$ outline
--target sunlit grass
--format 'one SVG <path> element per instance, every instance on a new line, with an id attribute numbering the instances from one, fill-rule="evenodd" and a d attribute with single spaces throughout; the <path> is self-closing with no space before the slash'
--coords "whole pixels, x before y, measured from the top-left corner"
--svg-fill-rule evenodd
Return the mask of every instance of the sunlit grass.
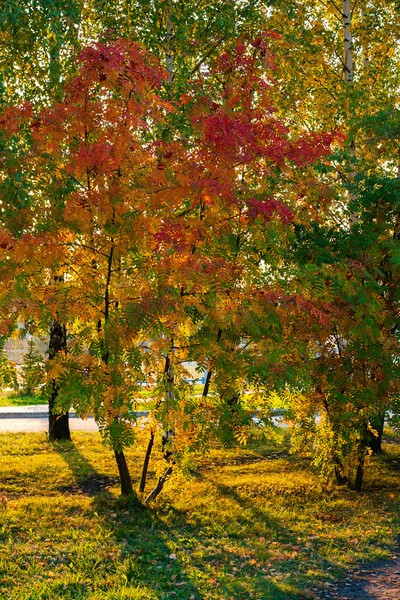
<path id="1" fill-rule="evenodd" d="M 9 390 L 5 391 L 0 391 L 0 407 L 9 406 L 21 406 L 34 405 L 45 404 L 46 400 L 42 396 L 40 393 L 36 394 L 24 394 Z"/>
<path id="2" fill-rule="evenodd" d="M 137 497 L 128 501 L 120 497 L 117 474 L 112 453 L 102 445 L 97 433 L 74 433 L 74 443 L 49 443 L 44 434 L 3 434 L 0 440 L 0 597 L 22 600 L 65 598 L 134 599 L 221 599 L 298 600 L 312 597 L 312 590 L 343 575 L 344 569 L 361 561 L 387 558 L 395 552 L 396 535 L 399 530 L 400 448 L 392 437 L 382 458 L 374 459 L 366 477 L 366 490 L 361 494 L 322 485 L 307 461 L 288 454 L 285 441 L 281 446 L 267 445 L 250 448 L 214 449 L 199 461 L 190 482 L 177 475 L 170 480 L 163 493 L 150 509 L 145 509 Z M 136 447 L 126 453 L 137 488 L 144 448 Z M 155 480 L 155 473 L 151 470 L 148 491 Z"/>

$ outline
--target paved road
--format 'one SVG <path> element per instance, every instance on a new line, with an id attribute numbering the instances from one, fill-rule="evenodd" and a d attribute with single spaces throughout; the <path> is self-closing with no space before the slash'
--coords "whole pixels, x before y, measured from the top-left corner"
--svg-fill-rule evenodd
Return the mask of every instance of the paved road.
<path id="1" fill-rule="evenodd" d="M 10 418 L 4 419 L 0 418 L 0 433 L 13 432 L 13 433 L 20 432 L 37 432 L 48 431 L 48 418 Z M 70 431 L 96 431 L 98 428 L 94 418 L 89 418 L 85 420 L 77 418 L 73 418 L 69 420 Z"/>
<path id="2" fill-rule="evenodd" d="M 35 432 L 48 431 L 48 405 L 31 405 L 29 406 L 16 406 L 0 407 L 0 433 L 5 432 Z M 71 410 L 69 422 L 71 431 L 94 431 L 98 430 L 98 426 L 93 418 L 82 419 L 77 417 L 75 413 Z M 279 427 L 286 427 L 288 426 L 279 415 L 272 417 L 272 421 Z M 146 417 L 150 411 L 139 411 L 136 413 L 138 417 Z M 253 421 L 258 422 L 258 420 L 255 416 Z M 315 419 L 319 422 L 319 416 Z"/>
<path id="3" fill-rule="evenodd" d="M 32 405 L 28 406 L 16 406 L 0 407 L 0 432 L 35 432 L 48 431 L 48 409 L 47 405 Z M 98 427 L 94 419 L 90 417 L 86 419 L 81 419 L 73 412 L 71 412 L 69 422 L 71 431 L 96 431 Z M 148 415 L 148 411 L 143 411 L 136 413 L 139 417 Z"/>

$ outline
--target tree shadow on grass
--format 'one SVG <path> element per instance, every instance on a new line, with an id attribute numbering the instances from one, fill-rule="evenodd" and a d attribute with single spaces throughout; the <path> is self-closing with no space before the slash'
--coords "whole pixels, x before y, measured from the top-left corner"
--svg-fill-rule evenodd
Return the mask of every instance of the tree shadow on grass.
<path id="1" fill-rule="evenodd" d="M 116 485 L 118 480 L 99 474 L 73 443 L 63 443 L 54 447 L 70 467 L 76 478 L 76 484 L 62 488 L 67 493 L 82 493 L 92 496 L 93 513 L 97 516 L 109 539 L 119 547 L 119 556 L 115 563 L 115 572 L 121 584 L 117 587 L 105 584 L 102 590 L 94 585 L 89 587 L 90 593 L 99 598 L 153 598 L 181 600 L 225 599 L 300 600 L 308 596 L 284 589 L 267 579 L 257 564 L 249 560 L 247 542 L 234 532 L 226 532 L 219 523 L 208 520 L 206 515 L 199 514 L 195 519 L 188 511 L 176 509 L 162 500 L 149 509 L 135 496 L 128 499 L 115 497 L 107 488 L 109 484 Z M 238 514 L 236 526 L 252 530 L 252 519 L 261 518 L 266 521 L 267 515 L 262 511 L 250 515 Z M 72 589 L 61 597 L 87 598 L 88 591 Z M 235 501 L 242 501 L 241 497 L 228 487 L 220 486 L 219 494 L 230 494 Z M 268 526 L 272 529 L 279 526 L 271 520 Z M 137 596 L 131 595 L 135 589 L 143 591 Z M 235 548 L 227 550 L 233 539 Z M 60 594 L 60 589 L 54 587 L 54 593 Z"/>
<path id="2" fill-rule="evenodd" d="M 69 584 L 66 588 L 54 583 L 51 590 L 55 597 L 83 599 L 89 597 L 113 599 L 136 598 L 142 600 L 155 597 L 187 600 L 191 598 L 199 600 L 204 597 L 187 577 L 169 542 L 173 537 L 168 527 L 135 496 L 129 498 L 117 497 L 108 489 L 119 485 L 119 478 L 99 473 L 73 442 L 55 442 L 53 447 L 68 465 L 75 477 L 75 483 L 58 487 L 59 491 L 69 495 L 82 494 L 92 497 L 91 513 L 95 516 L 98 527 L 104 530 L 105 546 L 110 539 L 109 546 L 115 548 L 116 543 L 120 553 L 113 564 L 105 558 L 104 547 L 96 562 L 95 557 L 86 558 L 88 571 L 104 571 L 104 583 Z M 76 560 L 81 571 L 85 568 L 84 557 L 78 556 Z M 107 575 L 119 583 L 106 583 Z"/>
<path id="3" fill-rule="evenodd" d="M 172 598 L 179 600 L 227 599 L 242 600 L 253 598 L 265 600 L 304 600 L 307 596 L 284 589 L 260 575 L 258 566 L 249 564 L 246 547 L 240 555 L 236 550 L 225 551 L 222 543 L 228 541 L 220 539 L 221 532 L 211 524 L 205 527 L 202 522 L 194 523 L 185 513 L 169 506 L 164 514 L 168 519 L 168 525 L 160 508 L 151 511 L 138 505 L 133 505 L 131 500 L 129 515 L 118 522 L 114 530 L 114 536 L 123 545 L 130 567 L 129 577 L 155 591 L 160 599 Z"/>
<path id="4" fill-rule="evenodd" d="M 73 442 L 66 441 L 60 442 L 52 442 L 52 447 L 61 457 L 66 462 L 75 478 L 75 480 L 72 484 L 58 486 L 58 491 L 67 494 L 83 494 L 92 497 L 100 493 L 109 494 L 109 488 L 113 487 L 119 484 L 119 480 L 118 476 L 111 477 L 103 473 L 100 473 L 84 455 Z"/>

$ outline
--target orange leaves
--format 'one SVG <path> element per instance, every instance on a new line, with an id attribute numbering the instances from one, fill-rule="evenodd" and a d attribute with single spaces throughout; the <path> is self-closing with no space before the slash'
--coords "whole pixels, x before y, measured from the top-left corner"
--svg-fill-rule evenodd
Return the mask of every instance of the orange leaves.
<path id="1" fill-rule="evenodd" d="M 15 244 L 15 241 L 12 236 L 11 233 L 4 228 L 0 228 L 0 248 L 4 250 L 9 250 L 13 248 Z"/>
<path id="2" fill-rule="evenodd" d="M 157 382 L 156 398 L 168 398 L 168 416 L 177 433 L 174 445 L 184 454 L 186 448 L 204 444 L 204 438 L 215 433 L 223 402 L 234 401 L 252 369 L 264 360 L 255 343 L 244 347 L 241 339 L 267 337 L 270 320 L 319 317 L 311 301 L 278 286 L 284 275 L 282 252 L 289 245 L 285 232 L 292 234 L 292 223 L 299 220 L 298 194 L 289 195 L 283 181 L 293 162 L 303 166 L 328 151 L 329 140 L 310 135 L 293 142 L 287 125 L 274 116 L 265 66 L 272 61 L 264 34 L 252 44 L 239 40 L 232 52 L 224 52 L 213 62 L 211 58 L 209 75 L 187 83 L 190 92 L 169 103 L 160 91 L 167 74 L 156 59 L 138 45 L 125 40 L 93 44 L 79 55 L 78 75 L 67 86 L 64 101 L 44 110 L 31 121 L 32 146 L 23 167 L 30 182 L 28 224 L 17 242 L 0 230 L 0 248 L 18 260 L 25 299 L 21 311 L 26 317 L 39 315 L 46 324 L 53 318 L 67 325 L 70 336 L 70 353 L 51 362 L 48 378 L 58 380 L 80 406 L 81 414 L 94 413 L 105 433 L 122 445 L 133 440 L 121 441 L 132 417 L 132 407 L 142 380 Z M 217 392 L 206 407 L 186 395 L 184 361 L 191 359 L 214 368 Z M 244 444 L 250 430 L 238 418 L 233 433 Z M 172 377 L 182 386 L 174 396 Z M 171 368 L 165 371 L 167 358 Z"/>
<path id="3" fill-rule="evenodd" d="M 49 380 L 56 380 L 64 373 L 65 369 L 65 367 L 60 363 L 53 360 L 47 362 L 47 376 Z"/>
<path id="4" fill-rule="evenodd" d="M 32 115 L 32 108 L 30 103 L 26 102 L 22 104 L 17 106 L 5 108 L 0 114 L 0 125 L 1 129 L 5 131 L 9 135 L 15 134 L 23 123 L 28 121 L 28 120 Z"/>

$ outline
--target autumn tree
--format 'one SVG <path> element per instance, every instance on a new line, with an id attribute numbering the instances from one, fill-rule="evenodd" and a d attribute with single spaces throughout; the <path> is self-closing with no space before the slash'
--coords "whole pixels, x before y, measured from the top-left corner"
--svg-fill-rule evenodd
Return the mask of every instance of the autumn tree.
<path id="1" fill-rule="evenodd" d="M 260 20 L 257 1 L 238 3 L 221 3 L 213 7 L 207 2 L 175 2 L 167 1 L 152 3 L 139 1 L 100 4 L 95 2 L 74 2 L 67 5 L 59 1 L 48 3 L 41 0 L 30 0 L 22 5 L 18 3 L 8 3 L 2 10 L 1 31 L 5 42 L 0 50 L 0 61 L 3 74 L 0 87 L 0 102 L 3 106 L 9 103 L 17 104 L 17 99 L 29 100 L 38 112 L 42 107 L 62 98 L 65 81 L 76 72 L 75 52 L 90 40 L 103 35 L 110 40 L 122 36 L 129 39 L 143 42 L 169 67 L 169 76 L 163 84 L 163 94 L 169 96 L 177 96 L 185 90 L 190 75 L 206 65 L 208 58 L 220 50 L 221 45 L 233 44 L 237 35 L 244 30 L 251 31 Z M 65 334 L 59 335 L 65 330 L 65 323 L 58 320 L 58 316 L 53 314 L 48 320 L 49 356 L 65 348 Z M 69 438 L 68 415 L 58 415 L 54 423 L 51 415 L 58 388 L 54 383 L 49 399 L 50 405 L 51 433 L 56 439 Z M 63 273 L 53 273 L 53 283 L 62 281 Z M 32 197 L 25 193 L 25 201 Z"/>
<path id="2" fill-rule="evenodd" d="M 107 46 L 99 44 L 87 48 L 81 56 L 81 73 L 67 85 L 65 100 L 31 117 L 29 107 L 6 111 L 2 120 L 11 137 L 30 127 L 31 147 L 23 153 L 25 180 L 36 190 L 35 203 L 30 202 L 22 235 L 17 238 L 10 230 L 4 229 L 3 268 L 10 281 L 7 309 L 10 315 L 16 302 L 23 313 L 68 324 L 71 337 L 68 354 L 58 351 L 49 365 L 48 376 L 59 389 L 57 409 L 67 411 L 72 401 L 79 415 L 93 413 L 103 434 L 114 449 L 124 494 L 133 491 L 122 448 L 134 441 L 134 399 L 148 369 L 157 372 L 160 385 L 168 390 L 172 375 L 181 382 L 185 371 L 178 365 L 187 357 L 216 362 L 219 402 L 211 409 L 217 414 L 225 402 L 229 412 L 238 401 L 233 362 L 227 355 L 240 347 L 240 337 L 247 334 L 240 308 L 244 298 L 274 287 L 272 270 L 281 266 L 270 241 L 284 234 L 293 212 L 282 199 L 273 196 L 275 176 L 303 166 L 327 153 L 333 135 L 311 135 L 291 139 L 288 127 L 274 117 L 266 77 L 267 35 L 248 45 L 240 41 L 232 53 L 225 52 L 213 65 L 214 77 L 199 74 L 193 91 L 172 104 L 164 101 L 158 92 L 168 75 L 153 58 L 136 45 L 123 40 Z M 183 449 L 213 422 L 209 408 L 187 412 L 184 396 L 167 394 L 157 417 L 167 429 L 180 429 L 179 443 Z M 175 124 L 180 112 L 190 135 L 182 137 Z M 55 275 L 43 286 L 47 273 Z M 212 83 L 219 78 L 218 90 Z"/>
<path id="3" fill-rule="evenodd" d="M 396 229 L 396 206 L 393 195 L 382 191 L 396 188 L 397 157 L 395 128 L 391 117 L 387 144 L 378 133 L 388 115 L 394 115 L 393 97 L 398 84 L 397 51 L 393 43 L 398 26 L 391 1 L 377 6 L 372 2 L 317 3 L 311 11 L 306 2 L 296 1 L 287 3 L 276 3 L 267 18 L 269 25 L 282 35 L 272 44 L 279 59 L 276 76 L 281 85 L 276 87 L 277 107 L 286 114 L 291 114 L 299 127 L 321 122 L 326 128 L 339 126 L 347 136 L 342 150 L 332 157 L 329 168 L 320 169 L 316 174 L 319 183 L 313 185 L 312 202 L 309 207 L 310 222 L 296 227 L 296 255 L 287 256 L 287 265 L 297 263 L 298 291 L 307 289 L 326 312 L 330 325 L 318 332 L 318 327 L 309 331 L 310 357 L 303 353 L 299 367 L 308 361 L 313 374 L 309 397 L 318 392 L 326 400 L 318 408 L 330 423 L 326 431 L 324 464 L 336 469 L 338 479 L 359 487 L 367 447 L 379 448 L 384 412 L 389 407 L 397 386 L 396 364 L 384 348 L 396 349 L 397 301 L 389 278 L 396 277 L 395 270 L 387 267 L 388 256 L 392 255 Z M 360 455 L 355 464 L 360 476 L 344 476 L 344 463 L 355 454 Z M 301 77 L 286 77 L 294 65 Z M 385 373 L 379 385 L 373 373 Z M 383 218 L 377 197 L 387 209 Z M 337 456 L 343 443 L 346 448 L 340 461 Z M 313 417 L 316 406 L 311 403 L 309 415 Z M 304 398 L 298 417 L 304 415 Z M 380 352 L 383 364 L 375 363 Z M 298 338 L 305 334 L 301 325 Z M 371 325 L 366 328 L 364 318 Z"/>

